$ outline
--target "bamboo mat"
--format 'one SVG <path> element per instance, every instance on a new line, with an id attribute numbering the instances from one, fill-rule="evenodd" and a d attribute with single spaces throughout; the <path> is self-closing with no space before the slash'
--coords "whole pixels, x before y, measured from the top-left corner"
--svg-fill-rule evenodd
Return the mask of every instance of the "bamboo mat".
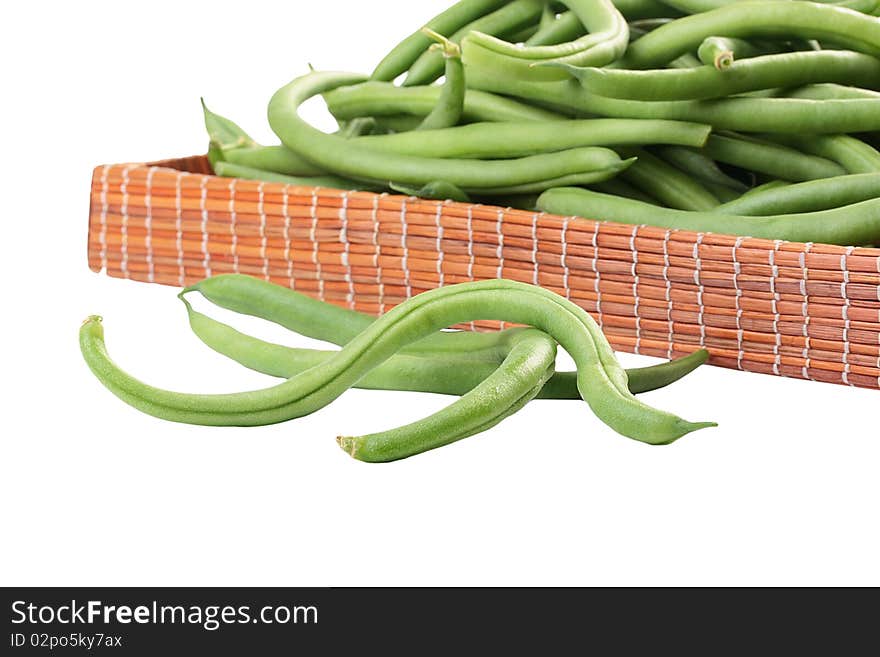
<path id="1" fill-rule="evenodd" d="M 183 287 L 211 275 L 235 272 L 257 276 L 342 306 L 378 315 L 412 295 L 443 285 L 490 278 L 506 278 L 539 285 L 569 298 L 592 314 L 617 350 L 668 358 L 706 347 L 711 353 L 710 363 L 730 368 L 872 388 L 880 388 L 880 249 L 796 243 L 626 225 L 494 207 L 214 177 L 205 156 L 150 163 L 97 166 L 92 179 L 88 259 L 92 270 L 135 280 Z M 498 323 L 474 322 L 469 329 L 496 328 Z"/>

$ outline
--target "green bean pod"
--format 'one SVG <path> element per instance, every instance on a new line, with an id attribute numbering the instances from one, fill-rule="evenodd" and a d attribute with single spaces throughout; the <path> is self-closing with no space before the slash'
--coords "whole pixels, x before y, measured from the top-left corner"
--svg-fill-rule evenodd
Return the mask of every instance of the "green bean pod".
<path id="1" fill-rule="evenodd" d="M 685 17 L 655 30 L 631 45 L 626 51 L 626 62 L 632 68 L 649 68 L 662 66 L 686 52 L 694 52 L 706 38 L 715 35 L 739 38 L 763 37 L 815 39 L 876 57 L 880 56 L 880 21 L 864 14 L 841 7 L 810 2 L 787 2 L 759 0 L 731 3 L 710 11 Z"/>
<path id="2" fill-rule="evenodd" d="M 736 61 L 720 70 L 714 66 L 706 65 L 693 68 L 638 70 L 583 68 L 565 65 L 565 70 L 578 79 L 587 91 L 606 97 L 649 101 L 710 99 L 736 95 L 757 90 L 817 83 L 837 83 L 869 88 L 880 88 L 880 59 L 855 52 L 829 50 L 823 51 L 792 52 L 760 56 Z"/>
<path id="3" fill-rule="evenodd" d="M 778 47 L 766 47 L 762 44 L 734 38 L 714 36 L 710 36 L 703 40 L 697 51 L 697 57 L 703 64 L 713 66 L 717 69 L 724 70 L 730 67 L 735 61 L 769 54 L 780 51 Z"/>
<path id="4" fill-rule="evenodd" d="M 541 16 L 544 5 L 543 0 L 510 0 L 491 13 L 481 17 L 462 27 L 448 37 L 451 42 L 459 45 L 466 36 L 475 31 L 483 32 L 494 35 L 505 35 L 516 32 L 535 21 Z M 443 56 L 435 51 L 425 50 L 413 64 L 403 82 L 403 86 L 415 86 L 428 85 L 441 76 L 444 68 Z"/>
<path id="5" fill-rule="evenodd" d="M 715 186 L 725 187 L 735 192 L 741 193 L 748 190 L 748 186 L 741 181 L 723 172 L 711 158 L 701 151 L 679 146 L 661 146 L 654 149 L 659 157 L 687 174 L 693 178 L 707 184 Z"/>
<path id="6" fill-rule="evenodd" d="M 461 51 L 458 45 L 451 42 L 441 35 L 430 31 L 429 36 L 439 41 L 432 48 L 438 47 L 445 59 L 445 80 L 436 105 L 419 126 L 416 130 L 427 130 L 445 128 L 457 125 L 463 116 L 466 91 L 463 65 L 461 59 Z"/>
<path id="7" fill-rule="evenodd" d="M 410 187 L 399 185 L 393 183 L 389 186 L 393 191 L 410 196 L 432 200 L 449 200 L 464 203 L 472 203 L 472 198 L 456 186 L 444 181 L 435 181 L 418 188 Z"/>
<path id="8" fill-rule="evenodd" d="M 710 210 L 719 205 L 719 201 L 693 178 L 644 150 L 634 151 L 638 159 L 635 164 L 620 175 L 623 179 L 656 199 L 666 206 L 683 210 Z M 633 151 L 623 150 L 623 154 L 630 155 Z"/>
<path id="9" fill-rule="evenodd" d="M 567 64 L 577 66 L 604 66 L 618 59 L 626 50 L 629 38 L 628 23 L 610 0 L 563 0 L 565 4 L 586 28 L 587 34 L 577 40 L 555 45 L 531 46 L 518 46 L 479 31 L 472 31 L 461 41 L 465 60 L 472 45 L 493 54 L 505 67 L 505 74 L 539 80 L 549 80 L 564 79 L 564 74 L 551 67 L 545 68 L 546 64 Z M 537 62 L 543 65 L 536 69 Z"/>
<path id="10" fill-rule="evenodd" d="M 80 346 L 86 362 L 102 383 L 123 400 L 145 412 L 170 420 L 198 424 L 221 425 L 254 425 L 274 423 L 303 416 L 327 405 L 375 367 L 386 361 L 404 346 L 450 325 L 481 319 L 506 321 L 528 325 L 548 333 L 572 356 L 578 367 L 578 390 L 600 420 L 622 435 L 653 444 L 665 444 L 713 423 L 693 423 L 648 406 L 636 399 L 627 389 L 626 376 L 597 325 L 583 309 L 547 290 L 514 281 L 492 280 L 445 287 L 425 292 L 393 308 L 340 350 L 320 368 L 312 368 L 274 387 L 242 393 L 203 395 L 170 392 L 151 387 L 126 374 L 110 359 L 103 342 L 103 328 L 99 318 L 91 316 L 80 329 Z"/>
<path id="11" fill-rule="evenodd" d="M 812 135 L 808 136 L 792 135 L 764 135 L 765 139 L 778 142 L 837 163 L 849 174 L 880 172 L 880 152 L 876 149 L 863 141 L 848 135 Z M 880 196 L 880 188 L 877 195 Z"/>
<path id="12" fill-rule="evenodd" d="M 354 387 L 378 390 L 400 390 L 461 396 L 473 389 L 496 369 L 510 352 L 511 335 L 524 329 L 514 328 L 491 334 L 474 334 L 493 338 L 490 342 L 480 341 L 472 351 L 459 340 L 452 347 L 466 347 L 456 351 L 431 345 L 435 341 L 450 343 L 449 336 L 466 334 L 443 332 L 428 337 L 400 351 L 390 359 L 364 376 Z M 208 347 L 250 369 L 269 375 L 287 379 L 325 362 L 333 356 L 333 351 L 293 348 L 263 341 L 248 335 L 193 309 L 181 294 L 193 333 Z M 707 361 L 707 350 L 698 350 L 686 356 L 656 365 L 626 370 L 628 389 L 634 394 L 656 390 L 679 380 Z M 576 372 L 555 372 L 537 396 L 543 399 L 571 400 L 580 399 Z M 347 324 L 366 327 L 375 321 L 374 317 L 343 309 L 344 314 L 357 316 Z M 332 330 L 333 342 L 339 339 L 335 325 Z"/>
<path id="13" fill-rule="evenodd" d="M 832 209 L 880 198 L 880 173 L 864 173 L 840 176 L 778 187 L 773 187 L 757 190 L 715 208 L 712 212 L 729 215 L 748 215 L 752 216 L 805 213 Z"/>
<path id="14" fill-rule="evenodd" d="M 835 162 L 822 157 L 806 154 L 792 148 L 778 144 L 740 136 L 732 136 L 712 134 L 708 140 L 704 149 L 707 155 L 717 161 L 736 166 L 755 172 L 762 173 L 780 179 L 794 182 L 838 176 L 846 173 L 845 169 Z"/>
<path id="15" fill-rule="evenodd" d="M 791 89 L 779 90 L 784 97 L 795 99 L 820 101 L 829 100 L 841 100 L 880 99 L 880 92 L 872 90 L 846 86 L 830 83 L 808 85 Z"/>
<path id="16" fill-rule="evenodd" d="M 515 123 L 479 123 L 440 130 L 364 137 L 359 141 L 379 151 L 428 157 L 504 159 L 590 146 L 615 146 L 657 144 L 670 144 L 698 147 L 704 146 L 712 129 L 708 125 L 674 121 L 619 119 L 584 119 L 564 121 Z"/>
<path id="17" fill-rule="evenodd" d="M 543 193 L 537 203 L 539 209 L 546 212 L 568 216 L 594 217 L 621 223 L 639 225 L 649 221 L 651 225 L 674 229 L 739 235 L 778 240 L 846 245 L 860 245 L 877 243 L 880 238 L 880 198 L 823 211 L 803 213 L 760 216 L 724 215 L 714 212 L 691 212 L 665 208 L 577 188 L 556 188 Z"/>
<path id="18" fill-rule="evenodd" d="M 387 54 L 372 73 L 371 79 L 381 81 L 391 81 L 408 70 L 419 57 L 430 47 L 432 40 L 420 29 L 402 41 Z M 425 27 L 445 36 L 449 36 L 464 26 L 504 5 L 509 0 L 461 0 L 429 21 Z"/>
<path id="19" fill-rule="evenodd" d="M 381 191 L 384 187 L 376 182 L 356 181 L 332 175 L 312 176 L 291 176 L 222 161 L 218 161 L 214 167 L 215 176 L 281 183 L 291 185 L 310 187 L 322 187 L 340 189 L 366 191 Z"/>

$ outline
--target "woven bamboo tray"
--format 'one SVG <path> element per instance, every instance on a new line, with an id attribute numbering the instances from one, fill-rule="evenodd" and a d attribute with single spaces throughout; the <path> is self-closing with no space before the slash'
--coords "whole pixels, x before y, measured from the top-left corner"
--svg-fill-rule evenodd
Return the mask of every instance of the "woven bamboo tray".
<path id="1" fill-rule="evenodd" d="M 870 388 L 880 388 L 880 250 L 775 241 L 620 224 L 475 205 L 214 177 L 204 155 L 147 164 L 104 165 L 95 169 L 92 182 L 88 251 L 90 269 L 112 276 L 176 286 L 189 284 L 211 275 L 234 272 L 258 276 L 339 305 L 378 315 L 414 294 L 446 284 L 501 277 L 539 285 L 567 297 L 592 314 L 617 350 L 663 357 L 685 354 L 700 346 L 710 349 L 712 365 Z M 477 323 L 469 328 L 490 328 L 492 323 Z"/>

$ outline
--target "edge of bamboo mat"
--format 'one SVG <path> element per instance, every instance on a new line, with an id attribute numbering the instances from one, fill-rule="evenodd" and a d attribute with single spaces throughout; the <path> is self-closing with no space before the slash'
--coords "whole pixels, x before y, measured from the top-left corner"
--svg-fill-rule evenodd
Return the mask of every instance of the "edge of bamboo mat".
<path id="1" fill-rule="evenodd" d="M 710 363 L 728 368 L 873 388 L 880 388 L 880 249 L 778 241 L 621 224 L 480 205 L 425 200 L 412 197 L 294 186 L 213 176 L 205 155 L 147 163 L 96 166 L 92 179 L 88 249 L 89 268 L 116 277 L 179 286 L 219 273 L 249 273 L 339 305 L 377 314 L 421 291 L 463 281 L 505 277 L 546 287 L 581 305 L 595 318 L 617 350 L 669 358 L 704 346 L 711 352 Z M 497 329 L 498 323 L 473 322 L 467 329 Z"/>

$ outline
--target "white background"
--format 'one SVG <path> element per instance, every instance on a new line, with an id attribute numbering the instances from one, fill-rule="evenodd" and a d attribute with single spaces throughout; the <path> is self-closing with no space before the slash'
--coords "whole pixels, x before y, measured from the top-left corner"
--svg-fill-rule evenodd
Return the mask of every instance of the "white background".
<path id="1" fill-rule="evenodd" d="M 0 583 L 10 585 L 385 585 L 880 584 L 878 392 L 706 368 L 672 388 L 644 396 L 648 402 L 696 420 L 715 419 L 721 424 L 664 448 L 651 448 L 613 434 L 580 402 L 536 402 L 486 434 L 389 466 L 357 463 L 336 447 L 335 435 L 379 430 L 419 418 L 450 402 L 445 396 L 353 391 L 313 416 L 276 426 L 247 429 L 194 427 L 163 422 L 131 409 L 103 389 L 86 368 L 76 347 L 79 322 L 90 313 L 104 314 L 109 350 L 123 367 L 149 382 L 182 390 L 227 391 L 263 386 L 273 381 L 225 361 L 191 336 L 174 289 L 107 278 L 90 272 L 85 261 L 89 189 L 92 166 L 200 153 L 206 146 L 198 96 L 266 142 L 273 141 L 263 115 L 271 92 L 313 64 L 318 68 L 368 71 L 392 44 L 447 4 L 447 0 L 411 2 L 154 2 L 15 3 L 4 8 L 2 126 L 2 349 L 3 422 L 0 467 Z M 236 325 L 292 345 L 306 342 L 254 321 Z M 626 365 L 650 361 L 624 355 Z"/>

